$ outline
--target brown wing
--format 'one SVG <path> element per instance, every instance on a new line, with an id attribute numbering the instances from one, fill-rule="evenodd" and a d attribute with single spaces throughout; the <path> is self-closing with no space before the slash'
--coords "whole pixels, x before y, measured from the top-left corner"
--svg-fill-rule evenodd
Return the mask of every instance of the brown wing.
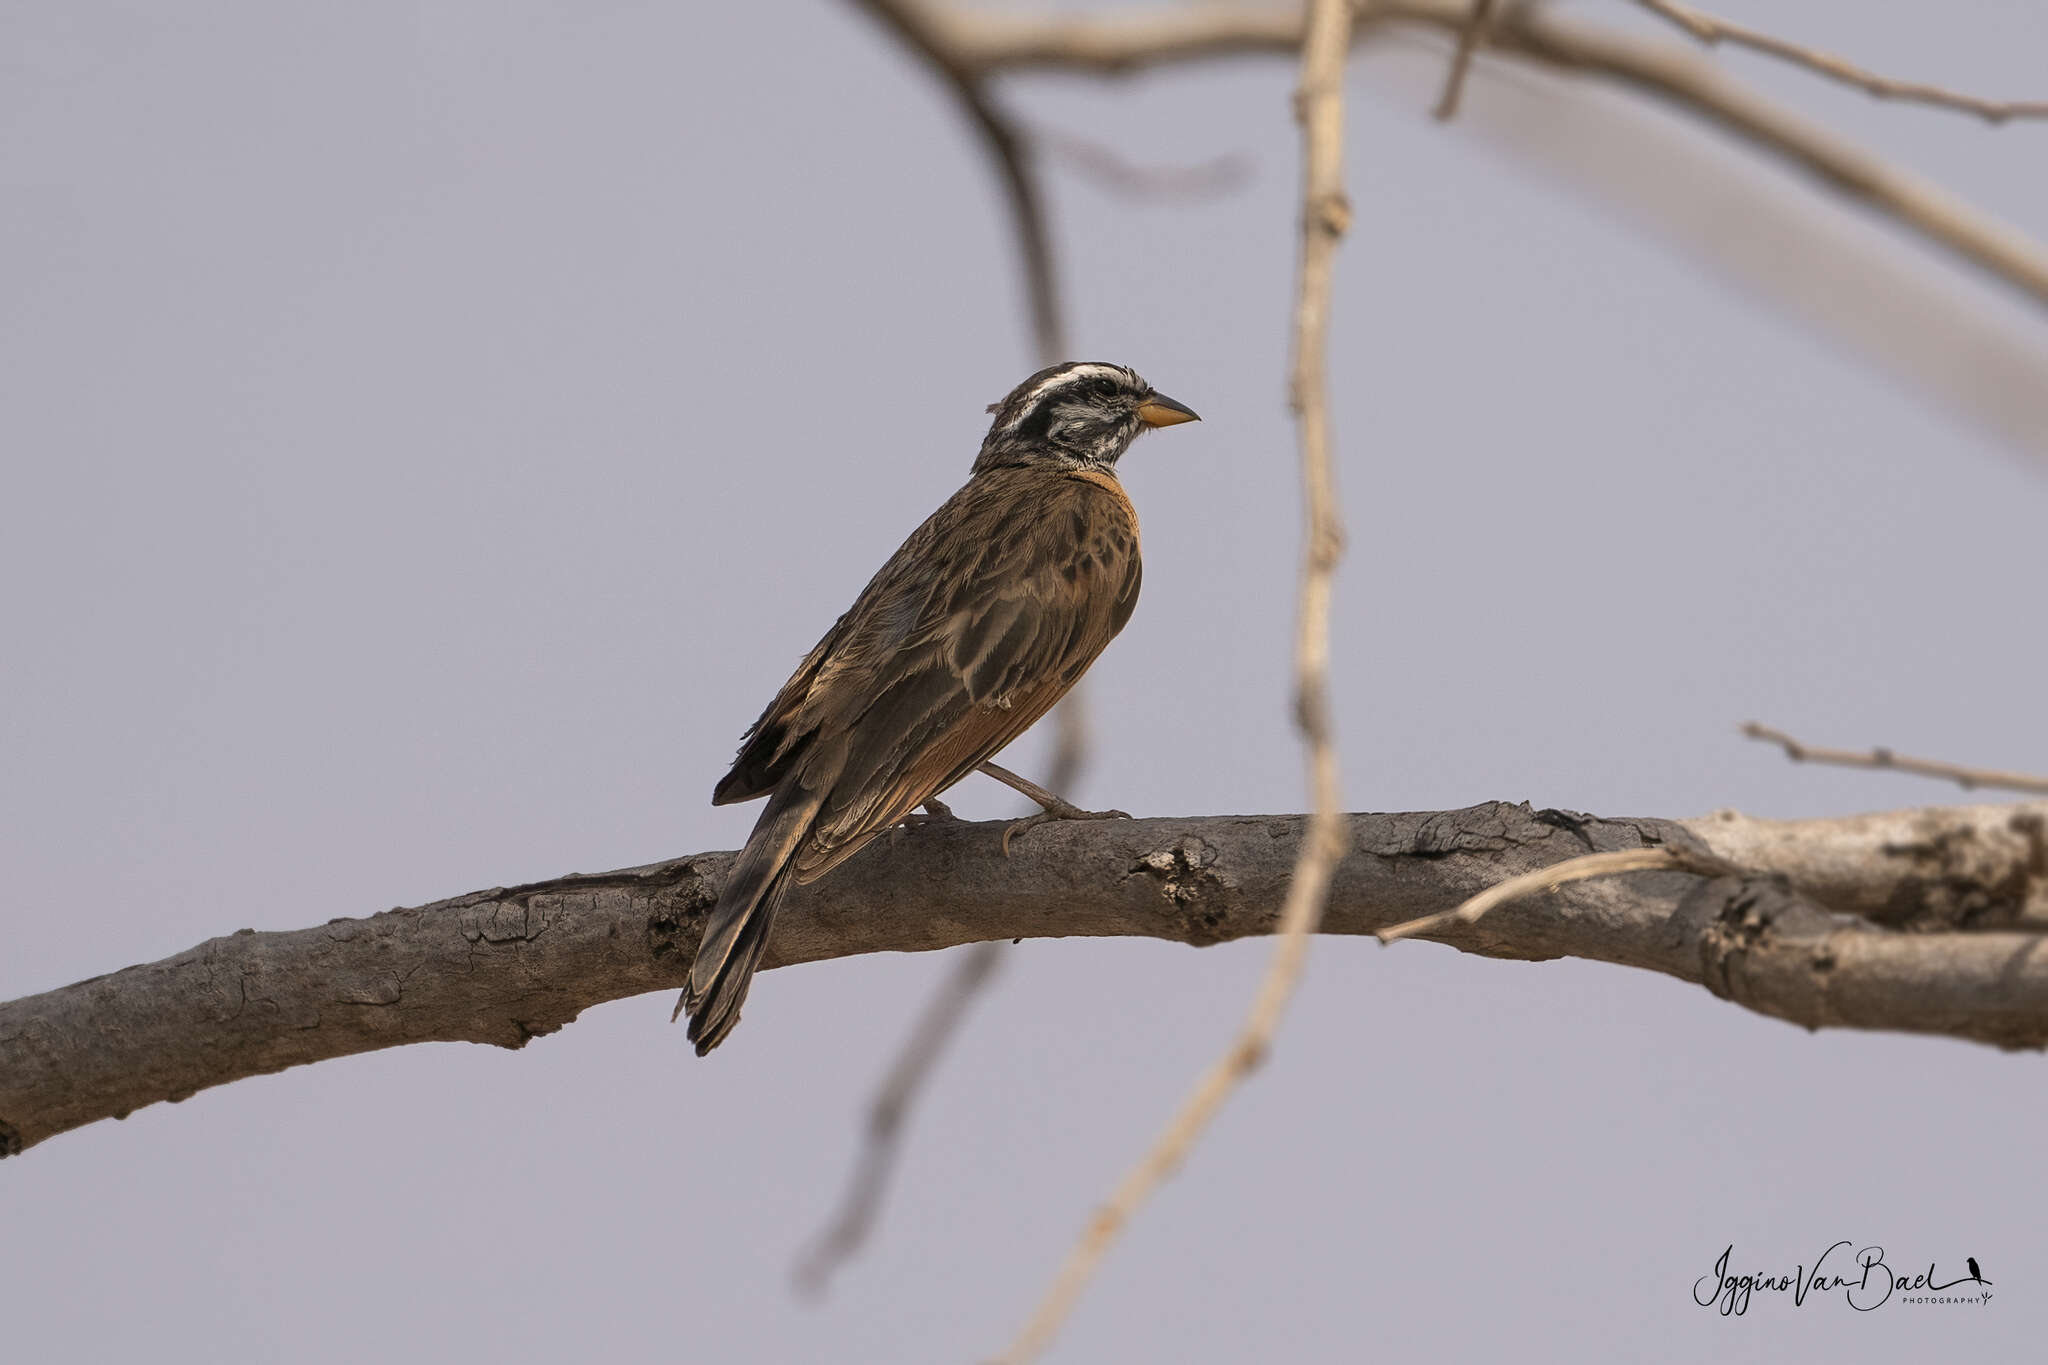
<path id="1" fill-rule="evenodd" d="M 795 856 L 796 880 L 812 881 L 1004 747 L 1044 714 L 1075 682 L 1128 620 L 1140 585 L 1140 562 L 1135 517 L 1112 477 L 1008 469 L 978 476 L 912 538 L 847 615 L 789 723 L 810 735 L 799 773 L 805 786 L 827 793 L 809 838 Z"/>
<path id="2" fill-rule="evenodd" d="M 795 758 L 790 730 L 792 720 L 812 688 L 824 661 L 830 656 L 853 612 L 843 615 L 803 661 L 747 733 L 731 769 L 714 789 L 713 805 L 753 800 L 772 792 Z"/>

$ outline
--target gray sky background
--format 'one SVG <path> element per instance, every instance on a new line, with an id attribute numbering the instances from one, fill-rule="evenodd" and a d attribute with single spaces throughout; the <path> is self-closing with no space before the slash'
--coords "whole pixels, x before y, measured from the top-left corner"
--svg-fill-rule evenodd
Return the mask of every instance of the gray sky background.
<path id="1" fill-rule="evenodd" d="M 738 844 L 755 812 L 705 804 L 743 727 L 878 563 L 964 477 L 992 401 L 1033 367 L 993 183 L 938 89 L 838 3 L 160 4 L 0 4 L 0 697 L 0 998 L 50 988 L 246 926 L 287 929 L 488 886 Z M 1963 799 L 1906 778 L 1796 768 L 1734 734 L 1752 716 L 1812 739 L 2048 771 L 2040 708 L 2048 473 L 1592 204 L 1443 128 L 1363 64 L 1348 124 L 1357 227 L 1341 261 L 1332 370 L 1350 549 L 1337 596 L 1334 674 L 1350 806 L 1418 810 L 1503 798 L 1616 814 L 1825 814 Z M 1072 940 L 1017 949 L 923 1104 L 878 1238 L 819 1307 L 791 1299 L 787 1266 L 838 1197 L 869 1088 L 947 962 L 875 956 L 765 975 L 732 1044 L 700 1064 L 656 995 L 607 1006 L 523 1051 L 414 1046 L 245 1082 L 68 1135 L 0 1167 L 0 1321 L 21 1359 L 970 1360 L 1009 1339 L 1092 1209 L 1234 1029 L 1268 950 Z M 1277 1054 L 1111 1257 L 1052 1360 L 2019 1358 L 2048 1328 L 2037 1143 L 2048 1122 L 2041 1059 L 1923 1038 L 1802 1033 L 1650 974 L 1322 940 Z M 1076 352 L 1131 363 L 1206 420 L 1138 444 L 1123 469 L 1146 526 L 1144 603 L 1090 678 L 1097 747 L 1080 799 L 1148 814 L 1289 811 L 1304 802 L 1286 682 L 1298 511 L 1293 435 L 1283 403 L 1296 177 L 1286 63 L 1248 60 L 1113 86 L 1040 78 L 1014 88 L 1032 120 L 1161 165 L 1242 151 L 1257 168 L 1241 193 L 1202 206 L 1133 204 L 1054 171 Z M 1801 0 L 1768 21 L 1893 71 L 1997 95 L 2040 97 L 2048 21 L 2023 0 L 1942 9 Z M 2048 235 L 2048 130 L 1882 106 L 1738 55 L 1736 71 L 2039 236 Z M 1975 1256 L 1998 1286 L 1986 1309 L 1767 1302 L 1725 1321 L 1688 1296 L 1728 1243 L 1743 1266 L 1788 1270 L 1840 1239 L 1882 1244 L 1902 1268 Z M 1015 798 L 976 780 L 958 790 L 965 814 L 1010 814 Z"/>

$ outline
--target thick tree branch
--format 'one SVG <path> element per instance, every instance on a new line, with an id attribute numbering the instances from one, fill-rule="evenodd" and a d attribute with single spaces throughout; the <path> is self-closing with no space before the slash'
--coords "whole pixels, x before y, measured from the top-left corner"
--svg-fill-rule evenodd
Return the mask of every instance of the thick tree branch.
<path id="1" fill-rule="evenodd" d="M 1691 821 L 1605 820 L 1494 803 L 1456 812 L 1350 815 L 1351 849 L 1336 870 L 1323 932 L 1361 934 L 1453 906 L 1499 880 L 1589 851 L 1671 844 L 1702 848 L 1756 875 L 1710 881 L 1672 872 L 1577 883 L 1446 930 L 1440 940 L 1469 952 L 1521 960 L 1573 956 L 1661 971 L 1761 1012 L 1802 1024 L 1936 1033 L 2009 1047 L 2048 1046 L 2048 802 L 1931 809 L 1835 820 L 1771 822 L 1728 813 Z M 732 855 L 713 852 L 619 872 L 573 876 L 293 931 L 239 932 L 154 962 L 0 1005 L 0 1144 L 15 1152 L 72 1128 L 253 1075 L 410 1042 L 466 1041 L 517 1048 L 603 1002 L 678 987 Z M 1273 932 L 1307 820 L 1300 816 L 1224 816 L 1055 825 L 1035 832 L 1006 861 L 997 853 L 1002 821 L 894 832 L 824 881 L 795 892 L 781 912 L 767 967 L 884 951 L 921 951 L 1013 936 L 1138 935 L 1200 945 Z"/>

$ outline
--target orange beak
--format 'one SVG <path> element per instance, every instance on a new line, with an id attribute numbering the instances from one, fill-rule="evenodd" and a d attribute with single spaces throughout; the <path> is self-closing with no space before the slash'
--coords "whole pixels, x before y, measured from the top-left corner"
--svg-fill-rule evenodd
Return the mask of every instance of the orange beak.
<path id="1" fill-rule="evenodd" d="M 1137 412 L 1142 422 L 1149 427 L 1161 427 L 1201 420 L 1193 410 L 1175 400 L 1154 392 L 1138 405 Z"/>

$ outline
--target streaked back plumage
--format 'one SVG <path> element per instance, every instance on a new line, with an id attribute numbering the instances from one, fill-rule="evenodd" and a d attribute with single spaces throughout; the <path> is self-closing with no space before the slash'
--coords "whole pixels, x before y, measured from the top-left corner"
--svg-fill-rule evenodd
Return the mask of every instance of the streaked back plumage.
<path id="1" fill-rule="evenodd" d="M 908 538 L 798 667 L 745 737 L 733 766 L 714 791 L 714 803 L 770 797 L 712 912 L 679 1008 L 691 1012 L 690 1039 L 705 1054 L 731 1031 L 766 945 L 776 909 L 790 887 L 822 876 L 991 757 L 1043 715 L 1076 681 L 1130 618 L 1142 579 L 1136 516 L 1113 467 L 1145 422 L 1136 411 L 1147 399 L 1166 403 L 1129 369 L 1089 362 L 1052 367 L 1029 378 L 1000 403 L 969 480 Z"/>

